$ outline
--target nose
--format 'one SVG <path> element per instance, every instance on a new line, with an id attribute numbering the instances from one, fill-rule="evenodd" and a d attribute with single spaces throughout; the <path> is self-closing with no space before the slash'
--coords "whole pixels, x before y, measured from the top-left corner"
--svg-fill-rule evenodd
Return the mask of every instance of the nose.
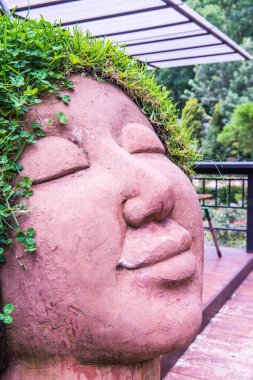
<path id="1" fill-rule="evenodd" d="M 123 212 L 127 224 L 133 227 L 139 227 L 143 224 L 152 221 L 162 221 L 170 214 L 174 206 L 175 198 L 172 184 L 168 178 L 155 172 L 152 173 L 148 167 L 142 171 L 136 179 L 136 196 L 128 199 L 124 203 Z"/>

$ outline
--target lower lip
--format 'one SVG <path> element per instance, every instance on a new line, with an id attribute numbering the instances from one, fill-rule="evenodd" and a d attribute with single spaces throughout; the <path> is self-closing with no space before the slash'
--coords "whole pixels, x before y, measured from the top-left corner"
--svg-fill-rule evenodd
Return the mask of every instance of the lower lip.
<path id="1" fill-rule="evenodd" d="M 150 283 L 154 284 L 154 281 L 160 285 L 178 285 L 183 282 L 190 279 L 195 273 L 197 264 L 196 259 L 192 252 L 190 250 L 185 252 L 171 258 L 155 264 L 151 266 L 140 268 L 137 271 L 133 270 L 137 275 L 138 279 L 143 283 Z"/>

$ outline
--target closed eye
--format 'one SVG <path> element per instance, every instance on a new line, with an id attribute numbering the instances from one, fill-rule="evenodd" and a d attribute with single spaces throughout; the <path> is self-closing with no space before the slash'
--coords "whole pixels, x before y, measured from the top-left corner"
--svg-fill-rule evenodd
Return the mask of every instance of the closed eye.
<path id="1" fill-rule="evenodd" d="M 27 176 L 32 180 L 33 184 L 37 184 L 55 179 L 82 169 L 88 168 L 89 166 L 88 160 L 85 154 L 80 148 L 70 141 L 64 138 L 55 136 L 50 136 L 38 140 L 37 143 L 27 148 L 23 156 L 20 161 L 20 163 L 24 168 L 22 172 L 22 176 Z"/>
<path id="2" fill-rule="evenodd" d="M 165 149 L 161 142 L 155 133 L 148 127 L 144 125 L 136 123 L 129 123 L 123 128 L 122 132 L 121 143 L 122 147 L 126 149 L 130 153 L 154 153 L 165 154 Z"/>

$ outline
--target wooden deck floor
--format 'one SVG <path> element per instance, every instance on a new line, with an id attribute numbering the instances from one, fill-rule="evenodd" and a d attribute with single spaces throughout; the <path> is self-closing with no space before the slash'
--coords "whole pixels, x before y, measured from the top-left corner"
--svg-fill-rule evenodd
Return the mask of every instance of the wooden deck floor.
<path id="1" fill-rule="evenodd" d="M 203 300 L 203 306 L 205 306 L 217 293 L 220 290 L 227 284 L 229 280 L 235 276 L 242 267 L 252 259 L 253 255 L 245 253 L 245 249 L 225 248 L 224 246 L 221 250 L 223 257 L 219 259 L 213 246 L 205 246 L 204 277 Z"/>
<path id="2" fill-rule="evenodd" d="M 245 249 L 221 248 L 223 257 L 219 259 L 213 246 L 205 246 L 205 252 L 204 278 L 203 299 L 203 317 L 202 330 L 206 331 L 210 327 L 205 327 L 208 323 L 221 308 L 242 281 L 250 272 L 253 267 L 253 254 L 246 254 Z M 179 379 L 191 380 L 189 376 L 185 379 L 186 374 L 182 371 L 182 373 L 177 373 L 177 378 L 174 370 L 177 366 L 172 367 L 183 353 L 182 360 L 188 356 L 189 348 L 184 355 L 182 350 L 173 354 L 163 356 L 162 361 L 161 378 L 168 380 Z M 202 340 L 202 334 L 197 338 L 197 342 Z M 216 377 L 207 377 L 208 379 L 216 380 Z M 207 357 L 204 349 L 202 357 Z M 253 380 L 253 365 L 252 368 L 252 376 L 251 380 Z M 253 314 L 252 316 L 252 325 L 253 323 Z M 171 368 L 169 373 L 167 371 Z M 223 377 L 224 380 L 228 379 Z M 242 377 L 240 380 L 244 380 Z"/>
<path id="3" fill-rule="evenodd" d="M 253 380 L 253 281 L 253 271 L 251 273 L 234 294 L 231 299 L 224 306 L 192 344 L 171 370 L 164 378 L 164 380 L 195 380 L 199 379 L 204 380 Z"/>

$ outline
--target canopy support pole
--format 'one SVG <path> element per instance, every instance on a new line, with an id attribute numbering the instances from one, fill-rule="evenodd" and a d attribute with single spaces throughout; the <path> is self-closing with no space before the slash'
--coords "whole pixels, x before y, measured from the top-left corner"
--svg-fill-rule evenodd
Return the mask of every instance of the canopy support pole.
<path id="1" fill-rule="evenodd" d="M 0 0 L 0 5 L 1 9 L 4 14 L 9 14 L 11 13 L 5 2 L 5 0 Z"/>

